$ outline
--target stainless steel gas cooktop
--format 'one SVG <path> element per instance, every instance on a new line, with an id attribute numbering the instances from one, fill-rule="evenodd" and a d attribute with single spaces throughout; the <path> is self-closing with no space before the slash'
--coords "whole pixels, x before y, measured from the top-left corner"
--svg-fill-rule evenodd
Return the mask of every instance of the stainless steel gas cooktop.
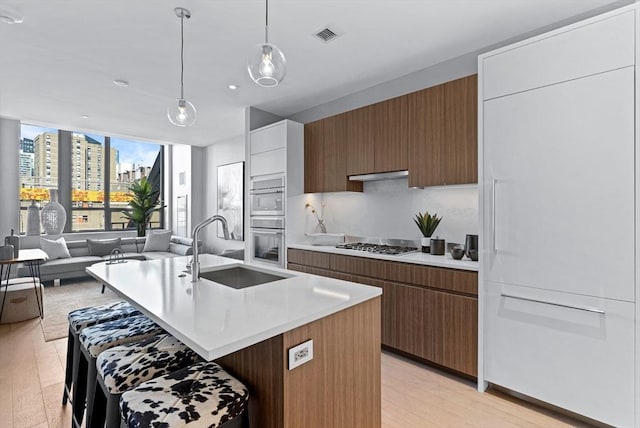
<path id="1" fill-rule="evenodd" d="M 378 254 L 397 255 L 404 254 L 417 251 L 417 247 L 401 246 L 380 244 L 376 244 L 356 242 L 357 243 L 348 243 L 336 245 L 336 248 L 356 250 L 359 251 L 364 251 Z"/>

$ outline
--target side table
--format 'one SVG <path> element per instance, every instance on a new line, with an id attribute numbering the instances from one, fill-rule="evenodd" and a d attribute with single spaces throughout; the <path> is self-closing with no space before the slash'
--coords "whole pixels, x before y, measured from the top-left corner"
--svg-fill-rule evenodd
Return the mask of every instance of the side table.
<path id="1" fill-rule="evenodd" d="M 0 308 L 0 320 L 2 320 L 6 298 L 10 287 L 15 286 L 24 286 L 27 281 L 32 283 L 38 307 L 38 313 L 42 319 L 44 315 L 43 300 L 43 291 L 40 279 L 40 264 L 48 259 L 47 254 L 40 249 L 26 249 L 19 251 L 18 257 L 10 260 L 0 260 L 0 289 L 2 292 L 2 300 Z M 15 278 L 10 279 L 12 266 L 21 262 L 29 268 L 30 277 Z"/>

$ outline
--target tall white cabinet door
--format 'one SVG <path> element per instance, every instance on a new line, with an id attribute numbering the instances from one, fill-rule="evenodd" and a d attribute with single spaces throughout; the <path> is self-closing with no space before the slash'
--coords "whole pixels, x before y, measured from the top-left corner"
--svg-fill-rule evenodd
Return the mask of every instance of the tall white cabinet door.
<path id="1" fill-rule="evenodd" d="M 634 68 L 628 67 L 621 69 L 495 99 L 484 102 L 484 211 L 483 268 L 488 281 L 630 301 L 634 301 Z"/>

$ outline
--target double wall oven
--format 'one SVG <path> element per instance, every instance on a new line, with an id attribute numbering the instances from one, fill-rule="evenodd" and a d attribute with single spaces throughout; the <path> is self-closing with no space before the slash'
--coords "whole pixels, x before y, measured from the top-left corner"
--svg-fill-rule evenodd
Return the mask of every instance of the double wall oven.
<path id="1" fill-rule="evenodd" d="M 255 178 L 251 181 L 250 192 L 250 222 L 251 248 L 250 258 L 251 262 L 265 263 L 285 268 L 285 176 L 266 178 Z"/>

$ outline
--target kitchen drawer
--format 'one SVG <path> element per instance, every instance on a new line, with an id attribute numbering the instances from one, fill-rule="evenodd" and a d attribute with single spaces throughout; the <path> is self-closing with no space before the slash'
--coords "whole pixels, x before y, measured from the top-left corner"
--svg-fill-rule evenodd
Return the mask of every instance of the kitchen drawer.
<path id="1" fill-rule="evenodd" d="M 634 303 L 488 282 L 487 289 L 484 341 L 485 354 L 484 358 L 485 380 L 594 419 L 616 426 L 634 426 Z"/>
<path id="2" fill-rule="evenodd" d="M 632 65 L 635 63 L 635 10 L 618 13 L 603 19 L 589 20 L 561 30 L 525 41 L 507 49 L 485 56 L 480 64 L 483 75 L 483 99 L 486 100 L 587 76 Z"/>
<path id="3" fill-rule="evenodd" d="M 292 249 L 288 249 L 287 258 L 288 262 L 291 263 L 326 269 L 330 269 L 330 259 L 331 255 L 327 253 L 317 252 L 304 250 Z"/>
<path id="4" fill-rule="evenodd" d="M 283 173 L 285 172 L 286 164 L 286 149 L 282 148 L 278 149 L 251 155 L 251 177 L 270 174 Z"/>
<path id="5" fill-rule="evenodd" d="M 250 137 L 250 153 L 251 155 L 285 147 L 287 140 L 287 131 L 286 122 L 282 121 L 274 125 L 267 126 L 251 132 Z"/>

